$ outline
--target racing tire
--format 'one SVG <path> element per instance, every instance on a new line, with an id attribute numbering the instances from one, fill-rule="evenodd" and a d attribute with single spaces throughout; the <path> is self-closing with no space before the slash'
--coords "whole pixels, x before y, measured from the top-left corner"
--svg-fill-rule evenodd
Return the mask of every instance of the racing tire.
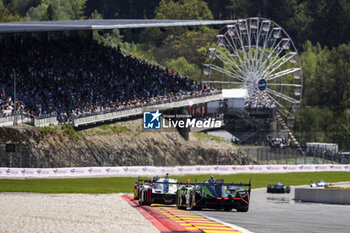
<path id="1" fill-rule="evenodd" d="M 177 209 L 181 209 L 186 210 L 187 208 L 188 207 L 184 206 L 181 199 L 183 198 L 181 197 L 177 197 L 177 200 L 176 205 Z"/>
<path id="2" fill-rule="evenodd" d="M 249 208 L 249 206 L 241 206 L 236 209 L 238 213 L 239 212 L 248 212 Z"/>
<path id="3" fill-rule="evenodd" d="M 135 187 L 134 190 L 134 200 L 138 200 L 139 198 L 138 190 L 137 189 L 139 188 Z"/>
<path id="4" fill-rule="evenodd" d="M 142 190 L 141 195 L 140 194 L 138 199 L 139 201 L 139 205 L 144 205 L 144 200 L 143 202 L 144 197 L 144 193 Z"/>
<path id="5" fill-rule="evenodd" d="M 286 193 L 290 193 L 291 189 L 290 191 L 290 187 L 287 187 L 285 191 Z"/>
<path id="6" fill-rule="evenodd" d="M 192 192 L 190 196 L 190 209 L 193 210 L 201 210 L 202 208 L 197 205 L 196 202 L 196 193 L 194 192 Z"/>
<path id="7" fill-rule="evenodd" d="M 224 211 L 228 211 L 227 212 L 232 210 L 232 208 L 224 208 Z"/>

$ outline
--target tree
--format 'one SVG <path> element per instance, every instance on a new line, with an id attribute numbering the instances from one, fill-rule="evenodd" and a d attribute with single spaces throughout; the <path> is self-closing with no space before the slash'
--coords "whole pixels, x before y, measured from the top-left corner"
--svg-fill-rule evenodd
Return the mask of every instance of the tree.
<path id="1" fill-rule="evenodd" d="M 28 11 L 26 15 L 26 19 L 31 21 L 50 20 L 69 20 L 82 19 L 84 18 L 83 13 L 83 8 L 84 10 L 86 0 L 78 0 L 74 1 L 66 0 L 42 0 L 40 5 L 35 7 L 31 7 Z"/>
<path id="2" fill-rule="evenodd" d="M 184 76 L 188 76 L 190 77 L 198 80 L 200 75 L 200 70 L 197 68 L 192 64 L 188 63 L 188 62 L 184 57 L 180 57 L 177 59 L 173 59 L 167 62 L 166 65 L 168 68 L 173 69 L 180 74 Z"/>
<path id="3" fill-rule="evenodd" d="M 20 19 L 19 15 L 13 14 L 11 12 L 6 6 L 3 2 L 4 1 L 0 0 L 0 22 L 12 22 L 19 21 Z"/>
<path id="4" fill-rule="evenodd" d="M 177 1 L 169 0 L 161 0 L 158 6 L 155 10 L 155 19 L 177 19 L 188 20 L 192 19 L 199 20 L 207 20 L 214 19 L 209 9 L 207 4 L 202 0 L 181 0 Z M 186 32 L 188 29 L 185 27 L 172 27 L 170 28 L 156 28 L 148 29 L 146 32 L 145 38 L 149 41 L 156 46 L 160 46 L 165 39 L 170 35 L 174 35 L 176 39 Z"/>

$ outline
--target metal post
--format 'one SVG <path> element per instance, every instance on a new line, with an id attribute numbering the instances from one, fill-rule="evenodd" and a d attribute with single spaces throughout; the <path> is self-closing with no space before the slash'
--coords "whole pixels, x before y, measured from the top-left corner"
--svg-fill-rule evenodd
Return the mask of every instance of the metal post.
<path id="1" fill-rule="evenodd" d="M 287 156 L 285 152 L 284 155 L 286 164 L 288 164 L 288 154 Z"/>
<path id="2" fill-rule="evenodd" d="M 22 148 L 20 145 L 19 158 L 20 156 L 19 161 L 19 167 L 22 168 Z"/>
<path id="3" fill-rule="evenodd" d="M 3 165 L 2 152 L 2 148 L 0 145 L 0 166 L 3 167 L 5 167 Z"/>
<path id="4" fill-rule="evenodd" d="M 9 167 L 12 167 L 13 163 L 12 165 L 13 161 L 13 157 L 12 152 L 10 152 L 9 163 Z"/>
<path id="5" fill-rule="evenodd" d="M 29 165 L 30 169 L 32 166 L 31 165 L 31 161 L 32 153 L 30 153 L 29 156 Z"/>
<path id="6" fill-rule="evenodd" d="M 89 161 L 89 165 L 91 168 L 92 164 L 92 159 L 93 155 L 92 152 L 88 154 L 90 155 L 89 159 L 90 157 Z"/>
<path id="7" fill-rule="evenodd" d="M 51 161 L 50 155 L 50 151 L 51 151 L 49 147 L 48 152 L 48 168 L 51 168 L 51 162 L 50 159 Z"/>
<path id="8" fill-rule="evenodd" d="M 68 151 L 69 163 L 69 167 L 71 167 L 71 152 L 72 148 L 69 148 Z"/>
<path id="9" fill-rule="evenodd" d="M 80 163 L 80 167 L 82 167 L 82 155 L 81 150 L 78 151 L 80 151 L 79 155 Z"/>
<path id="10" fill-rule="evenodd" d="M 61 167 L 62 167 L 61 160 L 61 149 L 59 149 L 58 154 L 59 155 L 58 162 L 58 166 Z"/>

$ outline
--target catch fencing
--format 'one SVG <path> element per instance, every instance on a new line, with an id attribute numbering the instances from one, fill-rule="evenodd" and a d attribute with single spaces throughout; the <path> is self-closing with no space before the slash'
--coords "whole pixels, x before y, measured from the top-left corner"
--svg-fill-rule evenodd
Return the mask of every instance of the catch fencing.
<path id="1" fill-rule="evenodd" d="M 242 146 L 241 149 L 247 154 L 251 155 L 255 159 L 258 164 L 328 164 L 326 163 L 335 164 L 346 164 L 350 163 L 350 155 L 341 152 L 335 153 L 314 153 L 310 154 L 300 149 L 290 148 L 275 148 L 267 146 Z"/>
<path id="2" fill-rule="evenodd" d="M 199 155 L 193 156 L 193 158 L 178 155 L 170 156 L 160 156 L 156 150 L 151 155 L 144 153 L 138 153 L 136 156 L 125 149 L 111 148 L 92 148 L 88 145 L 85 147 L 32 147 L 21 145 L 16 145 L 9 151 L 6 145 L 0 145 L 0 167 L 17 168 L 51 168 L 74 167 L 93 167 L 116 166 L 179 166 L 202 165 L 230 165 L 234 164 L 245 165 L 253 164 L 266 165 L 284 164 L 282 165 L 319 164 L 348 164 L 350 161 L 350 155 L 341 157 L 335 156 L 331 158 L 313 156 L 313 157 L 294 149 L 272 149 L 268 147 L 239 147 L 233 156 L 230 150 L 226 152 L 232 156 L 226 156 L 225 153 L 212 155 L 206 159 Z"/>
<path id="3" fill-rule="evenodd" d="M 0 167 L 29 168 L 53 168 L 69 167 L 124 166 L 174 166 L 178 165 L 183 166 L 187 166 L 195 164 L 208 165 L 229 165 L 237 163 L 234 156 L 229 157 L 223 154 L 210 156 L 210 159 L 206 159 L 198 155 L 190 158 L 177 155 L 170 157 L 170 155 L 163 156 L 158 154 L 156 150 L 150 156 L 145 153 L 138 153 L 136 156 L 125 149 L 111 148 L 92 148 L 88 145 L 85 147 L 64 147 L 60 148 L 38 147 L 31 147 L 20 145 L 16 145 L 13 151 L 9 152 L 6 145 L 0 145 Z M 236 153 L 239 158 L 239 164 L 244 165 L 250 164 L 249 155 L 245 154 L 243 150 L 238 149 Z"/>

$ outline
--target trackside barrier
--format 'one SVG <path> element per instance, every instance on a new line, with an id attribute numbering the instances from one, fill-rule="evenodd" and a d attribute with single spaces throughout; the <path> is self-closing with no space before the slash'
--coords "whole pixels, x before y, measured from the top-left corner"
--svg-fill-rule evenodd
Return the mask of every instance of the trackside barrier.
<path id="1" fill-rule="evenodd" d="M 310 172 L 333 171 L 345 171 L 350 172 L 350 165 L 339 165 L 326 164 L 322 165 L 237 165 L 227 166 L 229 165 L 221 166 L 189 166 L 167 167 L 140 166 L 130 167 L 87 167 L 65 168 L 5 168 L 7 167 L 0 168 L 0 178 L 9 178 L 13 177 L 15 178 L 32 177 L 36 178 L 59 177 L 76 177 L 99 176 L 137 176 L 141 175 L 143 176 L 164 175 L 168 173 L 172 175 L 201 174 L 226 174 L 249 173 L 276 173 L 299 172 Z"/>
<path id="2" fill-rule="evenodd" d="M 350 204 L 350 189 L 329 189 L 307 188 L 296 188 L 295 191 L 295 197 L 294 199 L 298 201 L 309 202 L 321 203 L 338 204 Z"/>
<path id="3" fill-rule="evenodd" d="M 131 109 L 119 110 L 114 112 L 104 113 L 88 116 L 84 116 L 72 119 L 72 123 L 73 127 L 77 127 L 81 125 L 86 125 L 106 121 L 114 120 L 127 117 L 140 115 L 148 108 L 163 110 L 189 106 L 192 105 L 214 101 L 222 99 L 222 94 L 214 94 L 212 95 L 204 96 L 192 98 L 188 98 L 181 100 L 165 103 L 161 103 L 152 105 L 148 105 L 141 107 Z"/>
<path id="4" fill-rule="evenodd" d="M 0 118 L 0 126 L 9 126 L 14 124 L 14 116 L 12 115 L 13 116 L 1 117 Z"/>
<path id="5" fill-rule="evenodd" d="M 42 127 L 45 126 L 49 126 L 50 124 L 55 125 L 59 124 L 58 123 L 57 118 L 55 115 L 54 117 L 50 117 L 44 118 L 34 119 L 34 123 L 33 124 L 34 126 L 38 126 Z"/>

